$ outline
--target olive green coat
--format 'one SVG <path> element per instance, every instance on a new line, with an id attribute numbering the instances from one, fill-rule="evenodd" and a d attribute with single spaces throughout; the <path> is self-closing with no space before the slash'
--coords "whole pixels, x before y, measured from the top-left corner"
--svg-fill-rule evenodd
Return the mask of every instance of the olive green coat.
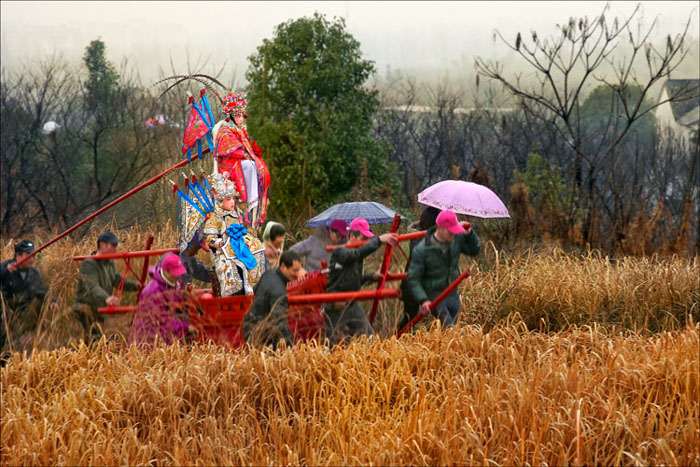
<path id="1" fill-rule="evenodd" d="M 411 294 L 419 305 L 428 300 L 432 301 L 453 281 L 460 275 L 459 265 L 460 253 L 475 257 L 480 251 L 480 244 L 477 236 L 473 229 L 469 234 L 456 235 L 452 241 L 448 252 L 446 254 L 438 245 L 434 235 L 437 227 L 433 227 L 427 231 L 425 238 L 412 250 L 411 262 L 408 271 L 408 286 Z"/>

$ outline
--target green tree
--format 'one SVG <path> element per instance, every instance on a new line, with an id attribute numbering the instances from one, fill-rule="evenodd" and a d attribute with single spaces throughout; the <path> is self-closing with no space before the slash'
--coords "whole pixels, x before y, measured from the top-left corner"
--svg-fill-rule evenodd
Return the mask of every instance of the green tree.
<path id="1" fill-rule="evenodd" d="M 249 83 L 247 90 L 250 132 L 263 150 L 273 180 L 270 197 L 270 208 L 279 215 L 293 218 L 346 196 L 357 183 L 360 170 L 365 160 L 370 167 L 368 185 L 370 192 L 396 178 L 386 157 L 387 147 L 372 136 L 373 118 L 379 106 L 377 92 L 366 88 L 364 84 L 374 71 L 374 62 L 362 59 L 360 44 L 346 31 L 343 19 L 330 21 L 317 12 L 311 19 L 307 17 L 282 23 L 276 27 L 273 39 L 265 39 L 252 56 L 246 76 Z"/>
<path id="2" fill-rule="evenodd" d="M 109 117 L 110 114 L 109 109 L 118 91 L 119 81 L 119 75 L 112 63 L 107 60 L 105 56 L 105 44 L 99 38 L 90 42 L 83 56 L 83 61 L 88 71 L 88 78 L 85 84 L 86 100 L 87 107 L 92 111 L 97 113 L 100 117 Z"/>

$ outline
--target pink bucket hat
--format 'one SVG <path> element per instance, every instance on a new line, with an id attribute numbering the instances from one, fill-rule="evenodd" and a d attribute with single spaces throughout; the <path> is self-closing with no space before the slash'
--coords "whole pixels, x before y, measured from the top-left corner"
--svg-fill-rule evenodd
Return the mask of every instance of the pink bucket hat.
<path id="1" fill-rule="evenodd" d="M 466 231 L 459 222 L 457 218 L 455 213 L 449 210 L 442 211 L 437 217 L 436 222 L 436 226 L 447 228 L 451 233 L 455 235 L 465 233 Z"/>
<path id="2" fill-rule="evenodd" d="M 346 221 L 342 219 L 334 219 L 328 226 L 329 229 L 331 229 L 335 230 L 345 237 L 347 237 L 348 236 L 347 227 Z"/>
<path id="3" fill-rule="evenodd" d="M 369 229 L 369 224 L 367 220 L 363 218 L 356 218 L 350 223 L 349 230 L 352 231 L 358 231 L 367 238 L 371 238 L 375 236 Z"/>
<path id="4" fill-rule="evenodd" d="M 181 276 L 187 272 L 179 256 L 175 254 L 168 254 L 163 260 L 162 265 L 162 269 L 174 276 Z"/>

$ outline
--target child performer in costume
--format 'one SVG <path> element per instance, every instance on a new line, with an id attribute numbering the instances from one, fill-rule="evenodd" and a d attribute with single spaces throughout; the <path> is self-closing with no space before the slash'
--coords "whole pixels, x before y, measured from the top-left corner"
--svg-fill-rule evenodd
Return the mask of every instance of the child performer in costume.
<path id="1" fill-rule="evenodd" d="M 207 245 L 212 251 L 214 259 L 214 267 L 218 281 L 220 296 L 228 296 L 242 294 L 252 294 L 254 286 L 258 281 L 265 270 L 265 248 L 259 239 L 249 234 L 242 223 L 240 214 L 236 208 L 236 199 L 238 195 L 235 184 L 224 175 L 216 174 L 212 178 L 212 187 L 216 200 L 214 215 L 210 215 L 203 228 L 203 234 Z"/>
<path id="2" fill-rule="evenodd" d="M 242 222 L 250 229 L 257 230 L 265 221 L 270 180 L 270 174 L 259 149 L 248 137 L 245 121 L 247 104 L 240 92 L 236 94 L 231 92 L 223 97 L 218 94 L 226 119 L 217 123 L 213 130 L 215 145 L 214 155 L 217 166 L 217 171 L 222 174 L 227 172 L 230 178 L 235 184 L 240 196 L 240 203 L 244 205 Z"/>

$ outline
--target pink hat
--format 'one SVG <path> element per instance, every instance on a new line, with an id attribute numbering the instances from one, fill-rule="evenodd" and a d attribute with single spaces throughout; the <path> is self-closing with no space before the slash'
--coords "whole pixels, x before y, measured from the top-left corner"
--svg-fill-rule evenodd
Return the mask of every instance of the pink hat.
<path id="1" fill-rule="evenodd" d="M 181 259 L 178 255 L 174 254 L 170 254 L 163 258 L 162 269 L 174 276 L 181 276 L 187 272 L 185 268 L 182 263 Z"/>
<path id="2" fill-rule="evenodd" d="M 369 229 L 369 224 L 367 220 L 363 218 L 356 218 L 350 223 L 349 230 L 352 231 L 358 231 L 367 238 L 371 238 L 375 236 Z"/>
<path id="3" fill-rule="evenodd" d="M 451 233 L 456 235 L 467 232 L 459 222 L 457 218 L 455 213 L 449 210 L 442 211 L 437 217 L 436 222 L 436 226 L 447 228 Z"/>
<path id="4" fill-rule="evenodd" d="M 347 237 L 348 236 L 347 227 L 346 221 L 342 219 L 334 219 L 328 226 L 329 229 L 331 229 L 335 230 L 345 237 Z"/>

